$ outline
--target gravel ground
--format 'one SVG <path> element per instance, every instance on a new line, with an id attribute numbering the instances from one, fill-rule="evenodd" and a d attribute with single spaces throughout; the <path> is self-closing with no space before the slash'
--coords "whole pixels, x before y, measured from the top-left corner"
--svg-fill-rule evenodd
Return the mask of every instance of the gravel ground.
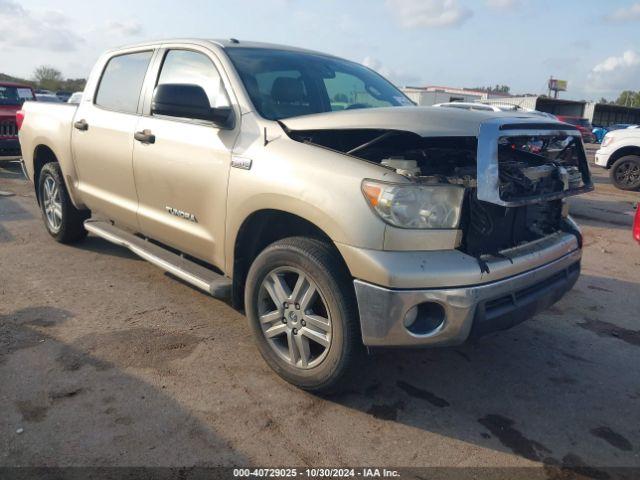
<path id="1" fill-rule="evenodd" d="M 78 246 L 57 245 L 44 230 L 31 187 L 14 164 L 0 167 L 0 190 L 14 195 L 0 197 L 0 466 L 211 466 L 216 465 L 303 466 L 406 466 L 478 467 L 537 466 L 530 477 L 575 478 L 567 475 L 606 479 L 605 467 L 623 466 L 640 468 L 640 246 L 630 239 L 633 206 L 640 194 L 622 192 L 609 185 L 607 173 L 595 167 L 596 192 L 571 200 L 573 213 L 585 232 L 584 272 L 575 288 L 553 308 L 516 328 L 459 348 L 385 352 L 370 356 L 370 367 L 349 391 L 336 398 L 321 398 L 295 389 L 277 378 L 259 357 L 245 318 L 231 307 L 178 282 L 124 250 L 93 236 Z"/>

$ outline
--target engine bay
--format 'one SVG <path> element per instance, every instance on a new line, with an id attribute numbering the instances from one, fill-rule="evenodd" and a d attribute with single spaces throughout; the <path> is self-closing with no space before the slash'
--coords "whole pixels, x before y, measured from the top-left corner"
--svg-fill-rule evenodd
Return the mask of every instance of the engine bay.
<path id="1" fill-rule="evenodd" d="M 341 130 L 287 131 L 288 135 L 295 140 L 333 150 L 390 168 L 419 184 L 446 184 L 462 186 L 465 190 L 460 226 L 463 234 L 460 250 L 479 258 L 484 255 L 498 255 L 502 251 L 563 230 L 563 197 L 590 188 L 591 182 L 580 137 L 551 131 L 540 135 L 522 135 L 515 131 L 497 138 L 497 176 L 494 187 L 501 202 L 482 201 L 478 195 L 478 182 L 484 178 L 478 171 L 478 139 L 474 137 L 422 137 L 415 133 L 404 131 L 364 129 L 345 129 Z"/>

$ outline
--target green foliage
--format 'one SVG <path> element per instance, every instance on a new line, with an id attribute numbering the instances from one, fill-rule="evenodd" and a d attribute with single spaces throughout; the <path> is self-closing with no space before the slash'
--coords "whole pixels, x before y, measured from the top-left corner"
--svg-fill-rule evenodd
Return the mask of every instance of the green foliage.
<path id="1" fill-rule="evenodd" d="M 40 88 L 54 91 L 58 90 L 63 80 L 61 72 L 54 68 L 49 66 L 41 66 L 36 68 L 33 74 L 33 78 Z"/>
<path id="2" fill-rule="evenodd" d="M 476 87 L 471 90 L 476 90 L 485 92 L 490 93 L 509 94 L 510 92 L 510 87 L 507 85 L 502 85 L 496 84 L 495 87 Z"/>
<path id="3" fill-rule="evenodd" d="M 21 78 L 1 73 L 0 74 L 0 81 L 9 82 L 19 83 L 29 85 L 33 87 L 37 86 L 36 85 L 35 82 L 26 80 Z"/>
<path id="4" fill-rule="evenodd" d="M 44 89 L 54 91 L 65 91 L 72 92 L 83 91 L 86 83 L 86 79 L 65 79 L 60 71 L 52 67 L 46 66 L 40 66 L 34 70 L 33 78 L 29 80 L 0 73 L 0 81 L 14 82 L 29 85 L 36 89 Z"/>
<path id="5" fill-rule="evenodd" d="M 86 79 L 79 78 L 81 79 L 67 79 L 62 82 L 60 90 L 71 92 L 83 91 L 86 83 Z"/>
<path id="6" fill-rule="evenodd" d="M 640 107 L 640 91 L 635 91 L 627 90 L 622 92 L 618 98 L 615 103 L 619 105 L 630 107 Z"/>

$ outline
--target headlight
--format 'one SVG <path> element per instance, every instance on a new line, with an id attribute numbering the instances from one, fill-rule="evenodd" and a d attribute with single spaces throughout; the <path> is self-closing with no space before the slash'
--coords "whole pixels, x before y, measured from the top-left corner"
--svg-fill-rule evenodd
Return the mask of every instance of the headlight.
<path id="1" fill-rule="evenodd" d="M 601 144 L 601 147 L 606 147 L 613 143 L 614 139 L 614 137 L 608 134 L 604 136 L 604 137 Z"/>
<path id="2" fill-rule="evenodd" d="M 392 184 L 370 180 L 365 180 L 362 184 L 362 189 L 365 197 L 375 212 L 386 222 L 397 227 L 411 229 L 454 229 L 458 227 L 464 192 L 464 187 L 449 185 L 434 185 Z"/>

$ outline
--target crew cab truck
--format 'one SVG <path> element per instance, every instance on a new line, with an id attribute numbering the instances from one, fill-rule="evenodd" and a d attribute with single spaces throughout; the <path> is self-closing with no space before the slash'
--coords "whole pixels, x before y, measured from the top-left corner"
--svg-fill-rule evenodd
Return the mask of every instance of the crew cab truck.
<path id="1" fill-rule="evenodd" d="M 47 230 L 58 242 L 78 242 L 89 232 L 126 247 L 174 275 L 219 298 L 227 297 L 246 313 L 263 358 L 284 379 L 306 390 L 327 392 L 341 388 L 363 359 L 364 347 L 419 347 L 457 345 L 490 332 L 510 327 L 557 301 L 572 287 L 579 275 L 582 239 L 578 228 L 568 215 L 563 197 L 591 190 L 592 186 L 579 130 L 549 119 L 519 113 L 477 112 L 414 106 L 398 89 L 376 73 L 356 63 L 323 54 L 288 47 L 238 41 L 170 40 L 121 48 L 104 54 L 93 69 L 79 106 L 25 103 L 20 138 L 29 179 L 33 181 Z"/>
<path id="2" fill-rule="evenodd" d="M 610 170 L 610 178 L 613 184 L 618 188 L 624 190 L 636 190 L 640 189 L 640 128 L 627 128 L 610 131 L 604 137 L 600 149 L 596 152 L 595 159 L 596 165 Z"/>

